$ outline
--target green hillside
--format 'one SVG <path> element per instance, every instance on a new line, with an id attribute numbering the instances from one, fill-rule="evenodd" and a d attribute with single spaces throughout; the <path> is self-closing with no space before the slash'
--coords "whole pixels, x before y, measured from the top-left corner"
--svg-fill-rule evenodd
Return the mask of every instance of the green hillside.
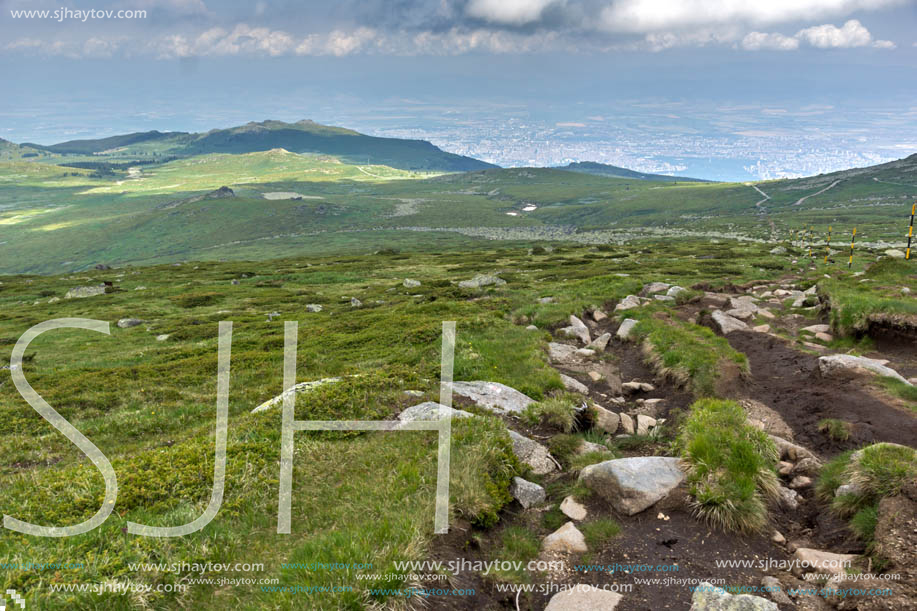
<path id="1" fill-rule="evenodd" d="M 226 129 L 216 129 L 204 133 L 162 132 L 154 131 L 115 136 L 93 140 L 75 140 L 48 146 L 27 145 L 47 152 L 63 156 L 92 156 L 94 161 L 137 159 L 141 160 L 159 157 L 184 157 L 216 153 L 242 154 L 282 148 L 292 152 L 334 155 L 355 164 L 378 164 L 406 170 L 458 172 L 483 169 L 496 166 L 467 157 L 445 152 L 426 141 L 373 137 L 347 129 L 322 125 L 308 120 L 291 123 L 270 120 Z"/>
<path id="2" fill-rule="evenodd" d="M 571 171 L 604 176 L 620 178 L 629 178 L 654 181 L 669 182 L 713 182 L 705 180 L 687 177 L 666 175 L 640 172 L 617 166 L 593 162 L 577 162 L 571 163 L 561 169 Z"/>

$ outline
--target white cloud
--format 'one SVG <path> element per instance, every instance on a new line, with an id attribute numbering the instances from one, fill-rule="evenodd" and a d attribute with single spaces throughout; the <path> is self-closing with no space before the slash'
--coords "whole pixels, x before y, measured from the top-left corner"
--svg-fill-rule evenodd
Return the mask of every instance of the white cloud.
<path id="1" fill-rule="evenodd" d="M 741 42 L 741 47 L 746 50 L 756 51 L 759 50 L 772 50 L 787 51 L 799 49 L 799 41 L 797 38 L 788 36 L 778 33 L 773 33 L 751 32 L 744 37 Z"/>
<path id="2" fill-rule="evenodd" d="M 907 0 L 774 0 L 760 1 L 738 0 L 614 0 L 601 11 L 600 26 L 607 31 L 641 33 L 669 31 L 706 26 L 730 25 L 762 26 L 799 21 L 806 21 L 848 15 L 857 11 L 873 10 L 906 4 Z"/>
<path id="3" fill-rule="evenodd" d="M 841 28 L 828 24 L 802 29 L 795 36 L 805 41 L 811 46 L 824 49 L 831 48 L 842 48 L 861 47 L 870 45 L 872 41 L 872 34 L 857 20 L 848 20 Z"/>
<path id="4" fill-rule="evenodd" d="M 558 0 L 471 0 L 466 8 L 466 12 L 469 16 L 498 24 L 517 25 L 523 25 L 539 20 L 545 8 L 554 3 Z"/>

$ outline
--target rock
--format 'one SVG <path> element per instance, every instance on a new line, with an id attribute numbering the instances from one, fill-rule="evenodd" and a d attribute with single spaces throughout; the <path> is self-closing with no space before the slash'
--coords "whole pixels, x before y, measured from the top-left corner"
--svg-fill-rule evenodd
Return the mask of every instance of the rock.
<path id="1" fill-rule="evenodd" d="M 471 280 L 460 281 L 457 285 L 461 288 L 474 289 L 489 286 L 501 286 L 506 284 L 506 281 L 494 275 L 488 275 L 483 274 L 474 276 Z"/>
<path id="2" fill-rule="evenodd" d="M 232 279 L 234 280 L 231 280 L 231 285 L 236 286 L 240 285 L 240 281 L 236 279 Z"/>
<path id="3" fill-rule="evenodd" d="M 587 347 L 596 351 L 597 352 L 601 352 L 606 349 L 607 345 L 611 338 L 611 334 L 606 332 L 601 335 L 588 344 Z"/>
<path id="4" fill-rule="evenodd" d="M 908 287 L 903 287 L 900 289 L 901 293 L 907 295 L 911 293 L 911 289 Z"/>
<path id="5" fill-rule="evenodd" d="M 593 383 L 597 383 L 600 382 L 603 378 L 602 374 L 596 371 L 589 371 L 587 374 L 590 379 L 591 379 Z"/>
<path id="6" fill-rule="evenodd" d="M 652 417 L 640 414 L 636 416 L 636 435 L 648 435 L 650 429 L 656 426 L 656 420 Z"/>
<path id="7" fill-rule="evenodd" d="M 545 502 L 546 494 L 544 488 L 537 484 L 530 482 L 519 477 L 514 477 L 510 487 L 510 491 L 513 497 L 526 509 Z"/>
<path id="8" fill-rule="evenodd" d="M 777 470 L 779 475 L 784 476 L 789 476 L 793 471 L 795 467 L 794 463 L 787 461 L 780 461 L 777 466 Z"/>
<path id="9" fill-rule="evenodd" d="M 798 500 L 799 496 L 796 491 L 780 485 L 779 492 L 780 500 L 784 506 L 791 510 L 797 510 L 799 502 Z"/>
<path id="10" fill-rule="evenodd" d="M 777 604 L 764 598 L 748 594 L 741 594 L 731 595 L 722 588 L 714 586 L 707 582 L 700 582 L 696 587 L 692 595 L 692 604 L 689 611 L 779 611 Z"/>
<path id="11" fill-rule="evenodd" d="M 770 439 L 773 441 L 778 450 L 780 459 L 788 458 L 792 461 L 798 461 L 808 457 L 818 462 L 818 458 L 805 447 L 795 444 L 773 434 L 769 434 Z"/>
<path id="12" fill-rule="evenodd" d="M 319 304 L 308 304 L 305 308 L 307 312 L 315 313 L 320 312 L 323 310 L 323 306 Z"/>
<path id="13" fill-rule="evenodd" d="M 125 319 L 121 319 L 116 323 L 118 328 L 125 329 L 130 328 L 141 325 L 144 321 L 134 318 L 127 318 Z"/>
<path id="14" fill-rule="evenodd" d="M 748 326 L 743 322 L 719 310 L 715 310 L 711 315 L 713 320 L 717 325 L 721 333 L 725 335 L 734 331 L 747 330 Z"/>
<path id="15" fill-rule="evenodd" d="M 160 334 L 162 335 L 157 335 L 156 340 L 157 341 L 166 341 L 170 336 L 170 334 Z"/>
<path id="16" fill-rule="evenodd" d="M 784 545 L 786 542 L 785 536 L 780 532 L 775 530 L 771 538 L 772 542 L 778 545 Z"/>
<path id="17" fill-rule="evenodd" d="M 572 520 L 581 521 L 587 517 L 587 508 L 578 502 L 571 496 L 567 496 L 560 505 L 560 511 Z"/>
<path id="18" fill-rule="evenodd" d="M 619 414 L 621 428 L 623 433 L 629 435 L 635 435 L 635 424 L 633 419 L 630 415 L 623 413 Z"/>
<path id="19" fill-rule="evenodd" d="M 474 415 L 465 411 L 447 407 L 435 402 L 428 401 L 407 408 L 399 414 L 398 419 L 403 422 L 438 420 L 441 416 L 441 410 L 446 412 L 453 418 L 464 418 L 471 417 Z"/>
<path id="20" fill-rule="evenodd" d="M 792 557 L 795 562 L 792 571 L 800 577 L 808 573 L 819 573 L 832 575 L 829 581 L 846 578 L 846 568 L 852 568 L 854 562 L 860 557 L 850 554 L 839 554 L 802 547 L 796 550 Z"/>
<path id="21" fill-rule="evenodd" d="M 509 434 L 512 441 L 513 449 L 514 453 L 520 461 L 530 466 L 536 475 L 543 475 L 551 472 L 556 469 L 556 465 L 546 448 L 540 444 L 519 434 L 514 431 L 510 430 Z"/>
<path id="22" fill-rule="evenodd" d="M 666 293 L 666 296 L 673 298 L 676 298 L 678 294 L 686 291 L 687 289 L 676 285 L 669 288 Z"/>
<path id="23" fill-rule="evenodd" d="M 417 398 L 423 397 L 425 393 L 422 391 L 409 389 L 402 391 L 403 394 L 410 397 Z"/>
<path id="24" fill-rule="evenodd" d="M 265 411 L 275 406 L 282 404 L 285 396 L 291 393 L 299 394 L 308 392 L 318 387 L 326 384 L 339 382 L 343 378 L 337 377 L 334 377 L 299 383 L 295 385 L 285 392 L 268 400 L 252 409 L 251 413 L 257 413 Z"/>
<path id="25" fill-rule="evenodd" d="M 672 285 L 662 282 L 654 282 L 648 284 L 644 286 L 641 292 L 641 296 L 648 296 L 665 291 L 671 287 Z"/>
<path id="26" fill-rule="evenodd" d="M 59 297 L 55 296 L 49 299 L 47 303 L 50 304 L 56 303 L 62 300 Z"/>
<path id="27" fill-rule="evenodd" d="M 770 254 L 777 255 L 787 254 L 787 250 L 785 247 L 781 246 L 777 246 L 769 251 Z"/>
<path id="28" fill-rule="evenodd" d="M 790 488 L 796 490 L 809 487 L 812 485 L 812 479 L 802 475 L 794 477 L 790 484 Z"/>
<path id="29" fill-rule="evenodd" d="M 549 358 L 552 362 L 560 364 L 569 363 L 576 360 L 576 347 L 557 342 L 550 342 L 548 345 L 548 354 Z"/>
<path id="30" fill-rule="evenodd" d="M 642 511 L 651 506 L 663 498 L 683 481 L 685 476 L 679 466 L 679 459 L 667 457 L 632 457 L 611 460 L 585 467 L 579 475 L 579 480 L 611 503 L 618 511 L 627 515 L 633 515 Z"/>
<path id="31" fill-rule="evenodd" d="M 897 372 L 874 359 L 843 354 L 836 354 L 819 357 L 819 369 L 823 376 L 829 376 L 845 371 L 862 372 L 894 378 L 909 386 L 913 385 Z"/>
<path id="32" fill-rule="evenodd" d="M 630 381 L 632 382 L 623 383 L 622 388 L 625 392 L 629 393 L 646 392 L 651 392 L 655 390 L 655 388 L 652 384 L 636 381 Z"/>
<path id="33" fill-rule="evenodd" d="M 659 301 L 668 302 L 674 302 L 674 298 L 664 295 L 660 295 L 658 294 L 653 296 L 655 300 Z"/>
<path id="34" fill-rule="evenodd" d="M 776 578 L 772 576 L 766 576 L 762 578 L 761 586 L 764 590 L 773 601 L 779 605 L 784 605 L 788 608 L 793 608 L 794 604 L 792 600 L 785 591 L 780 581 Z"/>
<path id="35" fill-rule="evenodd" d="M 800 332 L 805 332 L 813 334 L 826 333 L 830 331 L 830 326 L 826 324 L 818 324 L 809 326 L 800 329 Z"/>
<path id="36" fill-rule="evenodd" d="M 524 328 L 527 330 L 532 331 L 537 331 L 538 329 L 538 327 L 534 325 L 528 325 Z"/>
<path id="37" fill-rule="evenodd" d="M 65 299 L 87 298 L 90 297 L 105 294 L 106 290 L 106 285 L 102 284 L 97 286 L 87 286 L 75 287 L 69 290 L 65 295 Z"/>
<path id="38" fill-rule="evenodd" d="M 595 322 L 600 322 L 608 318 L 607 314 L 601 310 L 597 309 L 592 312 L 592 317 Z"/>
<path id="39" fill-rule="evenodd" d="M 817 294 L 817 285 L 814 285 L 804 291 L 803 292 L 804 295 L 813 295 L 813 296 Z"/>
<path id="40" fill-rule="evenodd" d="M 765 308 L 758 308 L 756 314 L 766 319 L 770 319 L 771 320 L 775 318 L 775 315 Z"/>
<path id="41" fill-rule="evenodd" d="M 350 302 L 351 307 L 354 308 L 358 308 L 362 307 L 362 302 L 358 299 L 355 297 L 351 297 Z"/>
<path id="42" fill-rule="evenodd" d="M 577 451 L 577 455 L 582 455 L 590 453 L 601 452 L 609 453 L 609 449 L 606 446 L 583 440 L 580 445 Z"/>
<path id="43" fill-rule="evenodd" d="M 905 254 L 903 251 L 896 249 L 891 249 L 884 251 L 885 255 L 892 258 L 903 259 L 905 258 Z"/>
<path id="44" fill-rule="evenodd" d="M 615 307 L 615 312 L 623 311 L 639 307 L 643 304 L 642 303 L 639 298 L 633 295 L 628 295 L 619 303 Z"/>
<path id="45" fill-rule="evenodd" d="M 574 315 L 570 315 L 569 320 L 571 326 L 564 328 L 569 336 L 578 338 L 586 345 L 590 344 L 591 340 L 590 331 L 583 321 Z"/>
<path id="46" fill-rule="evenodd" d="M 544 305 L 551 304 L 555 303 L 555 299 L 553 297 L 547 296 L 549 297 L 543 297 L 538 299 L 538 303 Z"/>
<path id="47" fill-rule="evenodd" d="M 753 331 L 761 333 L 769 333 L 771 329 L 770 325 L 768 324 L 764 324 L 753 327 L 752 330 Z"/>
<path id="48" fill-rule="evenodd" d="M 553 533 L 547 536 L 542 543 L 542 550 L 546 552 L 581 553 L 588 551 L 583 534 L 577 529 L 573 522 L 568 522 Z"/>
<path id="49" fill-rule="evenodd" d="M 406 288 L 416 288 L 421 286 L 421 282 L 417 280 L 413 279 L 409 279 L 405 278 L 402 284 Z"/>
<path id="50" fill-rule="evenodd" d="M 838 497 L 846 495 L 859 495 L 862 493 L 862 489 L 860 485 L 856 483 L 850 483 L 846 484 L 843 484 L 838 487 L 835 492 L 835 497 Z"/>
<path id="51" fill-rule="evenodd" d="M 755 317 L 755 312 L 751 310 L 747 309 L 730 309 L 725 312 L 727 315 L 739 320 L 746 321 L 751 319 Z"/>
<path id="52" fill-rule="evenodd" d="M 572 589 L 560 591 L 553 595 L 544 611 L 614 611 L 623 597 L 621 594 L 594 586 L 575 585 Z"/>
<path id="53" fill-rule="evenodd" d="M 820 461 L 814 458 L 803 458 L 794 466 L 793 473 L 809 475 L 810 476 L 816 476 L 819 472 L 822 466 Z"/>
<path id="54" fill-rule="evenodd" d="M 618 414 L 598 405 L 593 405 L 594 426 L 610 434 L 614 434 L 618 429 L 622 420 Z"/>
<path id="55" fill-rule="evenodd" d="M 595 356 L 596 352 L 595 350 L 588 348 L 581 348 L 576 350 L 576 354 L 583 357 L 588 358 Z"/>
<path id="56" fill-rule="evenodd" d="M 632 331 L 638 323 L 638 321 L 633 319 L 627 318 L 620 325 L 616 333 L 617 337 L 622 340 L 628 340 Z"/>
<path id="57" fill-rule="evenodd" d="M 565 374 L 559 374 L 563 385 L 565 389 L 571 392 L 575 392 L 586 395 L 589 393 L 589 388 L 577 380 Z"/>
<path id="58" fill-rule="evenodd" d="M 476 405 L 486 408 L 499 413 L 520 413 L 529 405 L 536 401 L 515 389 L 500 383 L 484 381 L 458 381 L 453 383 L 453 392 L 474 401 Z"/>

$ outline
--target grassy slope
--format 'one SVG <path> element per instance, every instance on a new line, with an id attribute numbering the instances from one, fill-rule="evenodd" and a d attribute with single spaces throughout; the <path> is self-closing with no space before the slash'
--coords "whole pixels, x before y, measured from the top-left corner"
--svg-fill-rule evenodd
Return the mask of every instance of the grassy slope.
<path id="1" fill-rule="evenodd" d="M 76 276 L 6 277 L 0 287 L 0 361 L 7 359 L 16 339 L 27 327 L 48 318 L 81 316 L 110 321 L 133 315 L 148 322 L 132 329 L 113 328 L 111 337 L 64 330 L 41 337 L 30 347 L 26 373 L 33 386 L 112 458 L 121 488 L 115 515 L 95 533 L 70 539 L 28 539 L 28 558 L 22 555 L 23 538 L 4 530 L 0 537 L 0 561 L 84 561 L 86 570 L 4 571 L 4 586 L 26 591 L 41 608 L 123 608 L 125 598 L 49 594 L 48 584 L 134 579 L 147 583 L 173 583 L 189 575 L 154 571 L 134 575 L 127 562 L 264 562 L 264 574 L 224 574 L 211 577 L 275 577 L 288 586 L 350 585 L 354 592 L 301 595 L 262 592 L 259 586 L 195 586 L 188 595 L 153 594 L 146 604 L 167 609 L 182 601 L 195 607 L 286 608 L 306 600 L 315 608 L 360 608 L 370 601 L 369 586 L 349 573 L 282 569 L 281 563 L 311 560 L 374 563 L 373 573 L 392 573 L 392 560 L 421 558 L 431 537 L 435 442 L 432 435 L 419 433 L 324 436 L 297 434 L 292 536 L 275 535 L 280 410 L 253 416 L 249 410 L 281 390 L 283 319 L 300 320 L 298 380 L 361 374 L 297 400 L 298 418 L 387 418 L 406 401 L 400 390 L 414 387 L 436 397 L 441 320 L 457 320 L 456 378 L 503 381 L 540 399 L 561 386 L 541 354 L 547 335 L 529 332 L 511 321 L 527 314 L 542 328 L 590 305 L 623 297 L 651 279 L 681 283 L 775 278 L 783 271 L 778 259 L 756 245 L 681 243 L 678 248 L 644 243 L 629 251 L 576 249 L 533 256 L 522 250 L 433 255 L 281 260 L 267 263 L 206 263 L 85 273 Z M 6 372 L 0 372 L 2 512 L 41 523 L 73 523 L 92 514 L 103 490 L 97 472 L 17 396 Z M 226 501 L 218 517 L 203 532 L 175 540 L 137 538 L 120 532 L 126 520 L 173 525 L 195 517 L 210 494 L 217 320 L 235 323 Z M 503 502 L 512 460 L 506 457 L 506 437 L 485 423 L 459 423 L 453 457 L 453 511 L 484 521 Z M 460 290 L 449 282 L 500 269 L 508 285 L 482 295 Z M 122 290 L 100 297 L 47 303 L 72 286 L 111 280 Z M 421 288 L 401 288 L 405 276 L 422 280 Z M 321 314 L 305 314 L 305 303 L 323 303 Z M 345 297 L 357 296 L 367 307 L 353 311 Z M 557 303 L 535 305 L 537 296 L 555 296 Z M 698 252 L 712 253 L 718 258 L 698 263 Z M 266 315 L 274 310 L 283 316 L 268 323 Z M 155 341 L 158 334 L 171 334 L 166 342 Z M 398 587 L 400 577 L 383 587 Z"/>

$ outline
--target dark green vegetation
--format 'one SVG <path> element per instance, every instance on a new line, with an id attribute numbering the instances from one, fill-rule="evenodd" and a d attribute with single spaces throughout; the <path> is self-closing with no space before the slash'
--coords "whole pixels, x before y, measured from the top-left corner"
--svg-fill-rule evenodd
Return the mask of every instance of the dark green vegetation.
<path id="1" fill-rule="evenodd" d="M 820 284 L 822 289 L 828 294 L 831 308 L 831 321 L 834 329 L 845 334 L 866 332 L 871 325 L 897 326 L 917 328 L 917 301 L 912 294 L 903 293 L 902 288 L 909 288 L 917 279 L 917 271 L 912 261 L 885 259 L 870 267 L 857 283 L 845 282 L 841 280 L 827 280 Z"/>
<path id="2" fill-rule="evenodd" d="M 688 468 L 688 484 L 694 500 L 694 509 L 697 515 L 716 527 L 743 532 L 761 531 L 768 523 L 766 500 L 778 497 L 779 483 L 775 469 L 778 453 L 773 443 L 764 432 L 747 423 L 745 411 L 736 402 L 712 399 L 702 399 L 693 404 L 679 440 L 683 458 Z"/>
<path id="3" fill-rule="evenodd" d="M 437 398 L 442 320 L 457 320 L 455 379 L 505 382 L 551 407 L 543 415 L 564 429 L 570 404 L 544 354 L 548 334 L 529 331 L 517 322 L 524 316 L 544 330 L 589 306 L 616 301 L 654 279 L 686 285 L 774 279 L 782 275 L 781 259 L 759 244 L 685 242 L 679 244 L 639 243 L 626 249 L 578 246 L 531 256 L 525 248 L 408 256 L 398 254 L 257 262 L 212 262 L 84 272 L 67 276 L 7 276 L 0 285 L 0 362 L 8 361 L 14 343 L 30 326 L 55 317 L 86 317 L 111 322 L 111 337 L 83 331 L 53 331 L 38 338 L 26 352 L 25 375 L 36 390 L 107 454 L 120 480 L 116 512 L 94 533 L 68 539 L 29 539 L 6 531 L 0 537 L 0 562 L 17 562 L 25 544 L 32 562 L 87 562 L 86 569 L 4 571 L 4 587 L 28 592 L 32 607 L 56 609 L 119 608 L 120 595 L 51 594 L 47 584 L 135 580 L 151 584 L 175 584 L 193 575 L 153 569 L 132 572 L 129 562 L 264 562 L 264 573 L 208 575 L 212 577 L 271 577 L 288 586 L 348 585 L 352 593 L 313 593 L 308 601 L 317 608 L 360 608 L 384 601 L 369 594 L 370 587 L 395 588 L 405 581 L 392 562 L 424 559 L 432 539 L 436 443 L 435 433 L 297 433 L 291 536 L 276 535 L 281 409 L 251 415 L 251 409 L 278 394 L 282 388 L 283 320 L 299 320 L 298 382 L 342 375 L 343 380 L 298 396 L 297 419 L 388 419 L 408 404 Z M 18 396 L 7 371 L 0 371 L 0 481 L 3 513 L 42 524 L 74 524 L 94 513 L 103 494 L 102 478 L 91 464 Z M 484 529 L 492 526 L 507 501 L 509 478 L 520 471 L 501 420 L 490 417 L 455 422 L 452 458 L 452 511 Z M 209 498 L 212 480 L 218 320 L 234 321 L 226 491 L 222 510 L 203 532 L 176 539 L 148 539 L 121 532 L 127 520 L 156 525 L 180 525 L 199 515 Z M 154 593 L 143 603 L 153 608 L 196 607 L 287 608 L 303 602 L 304 595 L 263 592 L 258 585 L 227 588 L 197 584 L 187 593 Z M 281 564 L 312 561 L 374 563 L 368 574 L 393 575 L 380 584 L 356 579 L 354 573 L 284 568 Z M 496 270 L 508 284 L 477 290 L 459 288 L 454 282 Z M 69 288 L 112 282 L 109 293 L 84 299 L 62 299 Z M 523 557 L 531 551 L 523 536 L 505 542 Z M 142 325 L 122 330 L 113 323 L 128 316 L 144 320 Z M 594 526 L 596 541 L 612 535 L 610 525 Z M 607 456 L 568 457 L 577 467 Z M 558 439 L 579 447 L 583 433 Z M 407 398 L 405 389 L 423 390 L 425 398 Z M 421 287 L 404 288 L 404 278 L 419 279 Z M 324 305 L 320 314 L 304 311 L 312 303 Z M 351 308 L 349 297 L 358 297 L 364 307 Z M 555 296 L 555 303 L 537 303 L 542 296 Z M 715 258 L 698 261 L 700 251 Z"/>
<path id="4" fill-rule="evenodd" d="M 284 257 L 365 254 L 387 249 L 409 252 L 460 252 L 488 246 L 498 239 L 505 246 L 572 243 L 615 244 L 660 237 L 675 242 L 694 237 L 765 240 L 790 246 L 791 231 L 814 226 L 812 238 L 797 239 L 794 253 L 807 254 L 810 243 L 821 259 L 828 225 L 832 226 L 835 249 L 844 249 L 852 226 L 858 227 L 858 266 L 869 247 L 884 250 L 889 242 L 901 247 L 911 203 L 917 195 L 917 156 L 889 164 L 812 178 L 757 183 L 768 199 L 749 184 L 653 181 L 644 176 L 624 178 L 546 168 L 486 169 L 486 164 L 447 154 L 423 142 L 372 138 L 351 131 L 304 122 L 289 124 L 271 121 L 203 134 L 147 133 L 37 148 L 6 143 L 0 146 L 0 273 L 62 273 L 86 269 L 98 264 L 150 264 L 195 260 L 265 260 Z M 200 197 L 223 187 L 232 189 L 232 196 L 217 200 Z"/>
<path id="5" fill-rule="evenodd" d="M 644 173 L 616 166 L 594 162 L 575 162 L 561 168 L 562 169 L 577 172 L 616 178 L 627 178 L 654 181 L 667 182 L 712 182 L 705 180 L 679 176 L 674 176 L 658 174 Z"/>

